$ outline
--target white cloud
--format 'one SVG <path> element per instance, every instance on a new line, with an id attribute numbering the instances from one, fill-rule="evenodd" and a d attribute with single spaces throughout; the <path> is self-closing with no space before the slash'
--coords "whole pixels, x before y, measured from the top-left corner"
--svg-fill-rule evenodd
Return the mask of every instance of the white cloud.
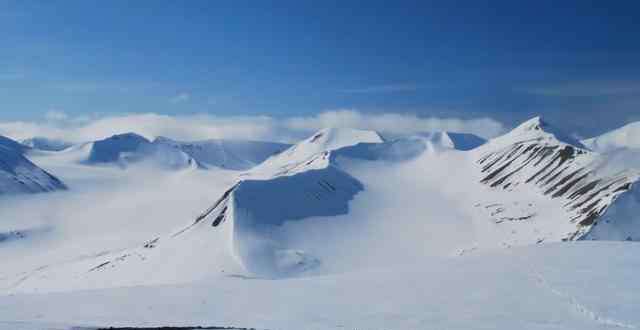
<path id="1" fill-rule="evenodd" d="M 316 116 L 292 118 L 287 121 L 287 126 L 299 130 L 314 131 L 326 127 L 347 127 L 374 130 L 384 133 L 393 134 L 410 134 L 420 132 L 446 131 L 472 133 L 487 138 L 496 136 L 504 132 L 505 128 L 501 123 L 489 118 L 468 119 L 425 117 L 419 117 L 415 115 L 390 113 L 382 114 L 367 114 L 352 110 L 336 110 L 322 113 Z"/>
<path id="2" fill-rule="evenodd" d="M 191 96 L 189 93 L 183 92 L 181 93 L 180 93 L 170 99 L 170 102 L 175 104 L 180 103 L 188 102 L 191 98 Z"/>
<path id="3" fill-rule="evenodd" d="M 419 132 L 444 130 L 473 133 L 485 137 L 492 137 L 504 132 L 503 124 L 489 118 L 472 119 L 440 118 L 427 118 L 402 114 L 369 114 L 351 110 L 337 110 L 324 112 L 314 116 L 298 117 L 279 119 L 267 116 L 217 116 L 208 114 L 171 116 L 152 113 L 117 115 L 90 118 L 84 117 L 78 118 L 52 113 L 46 117 L 63 118 L 65 120 L 48 120 L 44 122 L 0 122 L 0 133 L 16 139 L 21 139 L 37 136 L 43 136 L 75 142 L 84 142 L 105 138 L 117 133 L 135 132 L 151 139 L 161 136 L 182 140 L 196 140 L 216 138 L 294 142 L 309 135 L 318 130 L 327 127 L 347 127 L 376 130 L 384 134 L 409 134 Z"/>

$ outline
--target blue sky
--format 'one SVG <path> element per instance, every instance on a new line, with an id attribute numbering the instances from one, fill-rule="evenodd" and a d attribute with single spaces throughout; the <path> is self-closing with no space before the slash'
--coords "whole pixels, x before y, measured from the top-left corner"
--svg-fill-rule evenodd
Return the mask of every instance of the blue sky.
<path id="1" fill-rule="evenodd" d="M 332 109 L 354 109 L 367 113 L 398 113 L 425 116 L 472 118 L 490 116 L 510 125 L 539 113 L 580 136 L 590 136 L 640 118 L 640 3 L 629 1 L 532 1 L 526 4 L 522 1 L 228 1 L 0 1 L 0 120 L 33 120 L 53 110 L 75 115 L 144 112 L 177 115 L 203 113 L 219 115 L 266 115 L 276 117 L 305 116 Z"/>

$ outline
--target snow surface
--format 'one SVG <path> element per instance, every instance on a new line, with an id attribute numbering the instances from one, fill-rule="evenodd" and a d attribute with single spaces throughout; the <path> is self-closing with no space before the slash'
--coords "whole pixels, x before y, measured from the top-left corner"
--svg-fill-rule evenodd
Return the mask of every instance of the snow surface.
<path id="1" fill-rule="evenodd" d="M 638 313 L 640 282 L 635 279 L 639 265 L 640 245 L 634 243 L 580 242 L 526 247 L 451 258 L 425 258 L 393 268 L 381 265 L 377 268 L 330 275 L 281 280 L 268 280 L 226 275 L 214 279 L 183 285 L 142 286 L 96 290 L 39 294 L 0 296 L 0 329 L 17 329 L 65 329 L 64 325 L 89 326 L 231 325 L 264 329 L 300 330 L 351 329 L 396 329 L 411 330 L 434 329 L 637 329 L 640 325 L 640 317 Z"/>
<path id="2" fill-rule="evenodd" d="M 46 327 L 195 325 L 254 327 L 260 329 L 576 329 L 638 328 L 639 283 L 634 276 L 640 265 L 639 244 L 630 240 L 638 234 L 638 192 L 634 172 L 620 172 L 609 165 L 607 155 L 590 152 L 536 117 L 509 133 L 480 146 L 457 142 L 455 134 L 445 132 L 385 140 L 377 132 L 343 129 L 325 129 L 245 172 L 214 169 L 207 171 L 163 171 L 145 162 L 134 163 L 124 171 L 110 167 L 95 167 L 73 161 L 91 145 L 40 156 L 35 160 L 59 174 L 72 189 L 58 194 L 0 199 L 0 260 L 0 328 L 36 329 Z M 591 180 L 577 182 L 556 197 L 544 192 L 549 189 L 527 179 L 544 168 L 552 176 L 563 167 L 589 170 Z M 602 211 L 589 226 L 570 221 L 579 211 L 567 207 L 588 197 L 575 192 L 596 189 Z M 568 238 L 623 240 L 618 242 L 589 241 L 562 242 Z M 566 174 L 560 174 L 547 184 L 556 185 Z M 554 155 L 570 145 L 573 151 Z M 562 190 L 571 179 L 554 188 Z M 597 186 L 608 180 L 616 185 Z M 631 183 L 618 191 L 620 182 Z M 514 172 L 498 184 L 507 171 Z"/>

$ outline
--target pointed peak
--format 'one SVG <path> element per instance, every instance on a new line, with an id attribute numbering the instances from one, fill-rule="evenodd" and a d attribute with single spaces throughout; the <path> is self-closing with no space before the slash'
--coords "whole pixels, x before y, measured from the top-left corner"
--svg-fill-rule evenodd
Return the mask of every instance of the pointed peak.
<path id="1" fill-rule="evenodd" d="M 536 116 L 522 123 L 511 131 L 504 135 L 493 140 L 509 142 L 507 141 L 516 142 L 527 140 L 536 139 L 555 140 L 562 143 L 569 144 L 582 149 L 587 149 L 579 140 L 567 134 L 545 120 L 540 116 Z"/>
<path id="2" fill-rule="evenodd" d="M 549 128 L 549 124 L 545 121 L 543 120 L 541 116 L 536 116 L 522 123 L 515 128 L 514 131 L 543 131 L 548 128 Z"/>

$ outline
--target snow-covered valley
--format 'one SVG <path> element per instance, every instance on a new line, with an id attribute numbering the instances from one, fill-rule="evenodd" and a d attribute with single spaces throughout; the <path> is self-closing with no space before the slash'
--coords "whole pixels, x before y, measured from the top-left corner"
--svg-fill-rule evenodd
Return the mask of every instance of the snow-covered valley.
<path id="1" fill-rule="evenodd" d="M 450 329 L 486 328 L 567 329 L 639 328 L 640 322 L 634 307 L 640 305 L 640 287 L 635 277 L 640 265 L 640 196 L 636 183 L 640 174 L 637 152 L 633 147 L 595 152 L 536 117 L 503 136 L 487 141 L 471 135 L 441 132 L 388 139 L 376 132 L 347 129 L 325 129 L 294 145 L 259 143 L 180 143 L 164 138 L 159 141 L 168 147 L 147 152 L 151 142 L 130 135 L 117 137 L 137 143 L 110 143 L 103 152 L 90 143 L 56 151 L 33 151 L 29 159 L 57 177 L 70 189 L 51 193 L 4 196 L 0 202 L 0 327 L 21 329 L 117 326 L 234 326 L 264 329 Z M 169 166 L 179 158 L 188 166 Z M 100 165 L 90 161 L 99 152 Z"/>

